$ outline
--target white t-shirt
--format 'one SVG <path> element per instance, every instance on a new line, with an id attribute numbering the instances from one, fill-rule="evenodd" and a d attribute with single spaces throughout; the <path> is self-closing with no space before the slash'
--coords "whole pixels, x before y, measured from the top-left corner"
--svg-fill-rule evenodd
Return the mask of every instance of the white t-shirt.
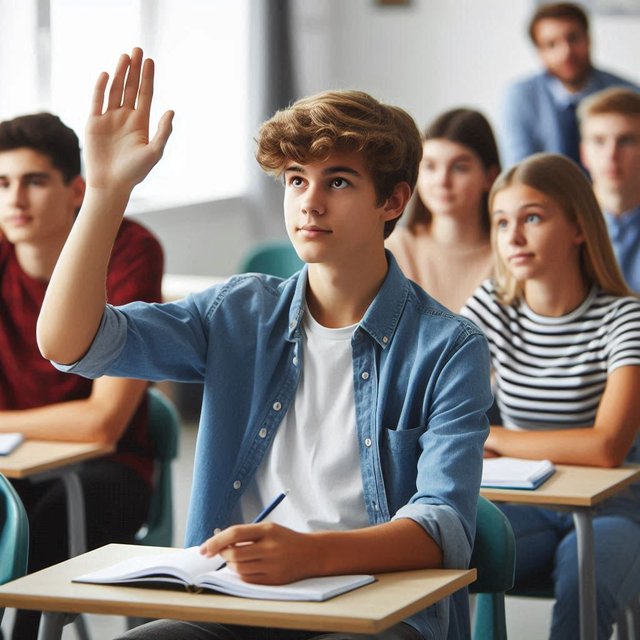
<path id="1" fill-rule="evenodd" d="M 239 501 L 242 522 L 251 522 L 263 507 L 284 490 L 289 490 L 287 498 L 270 514 L 269 520 L 301 532 L 361 528 L 369 525 L 364 499 L 356 427 L 351 338 L 357 325 L 334 329 L 322 327 L 306 309 L 303 321 L 304 338 L 302 351 L 303 371 L 294 402 L 285 416 L 254 478 Z"/>

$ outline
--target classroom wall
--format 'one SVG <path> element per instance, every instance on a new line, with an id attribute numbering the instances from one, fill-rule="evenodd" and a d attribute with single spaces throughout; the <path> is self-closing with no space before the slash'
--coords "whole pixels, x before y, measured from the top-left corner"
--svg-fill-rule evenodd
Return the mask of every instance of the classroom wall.
<path id="1" fill-rule="evenodd" d="M 526 36 L 526 22 L 535 4 L 535 0 L 411 0 L 407 6 L 382 6 L 375 0 L 291 0 L 294 37 L 294 59 L 298 80 L 298 95 L 305 95 L 333 88 L 352 88 L 365 90 L 384 100 L 404 107 L 412 113 L 421 127 L 441 111 L 462 104 L 483 110 L 494 124 L 498 122 L 501 90 L 509 80 L 538 69 L 536 56 Z M 175 273 L 228 275 L 233 272 L 242 254 L 264 234 L 262 226 L 253 222 L 244 202 L 239 199 L 143 214 L 142 219 L 160 234 L 166 248 L 168 270 Z M 640 40 L 637 36 L 640 16 L 600 15 L 593 14 L 594 63 L 640 82 Z M 283 225 L 269 235 L 284 237 Z"/>

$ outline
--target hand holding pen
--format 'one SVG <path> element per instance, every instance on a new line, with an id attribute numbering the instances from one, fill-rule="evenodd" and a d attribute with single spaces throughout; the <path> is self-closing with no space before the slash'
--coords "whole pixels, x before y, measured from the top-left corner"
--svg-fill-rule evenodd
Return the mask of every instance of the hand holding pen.
<path id="1" fill-rule="evenodd" d="M 296 532 L 288 528 L 264 520 L 282 501 L 286 497 L 286 492 L 276 497 L 255 519 L 254 523 L 231 526 L 215 534 L 201 545 L 200 552 L 209 557 L 220 554 L 230 568 L 236 572 L 244 581 L 265 584 L 281 584 L 319 573 L 313 565 L 316 554 L 315 544 L 311 534 Z"/>

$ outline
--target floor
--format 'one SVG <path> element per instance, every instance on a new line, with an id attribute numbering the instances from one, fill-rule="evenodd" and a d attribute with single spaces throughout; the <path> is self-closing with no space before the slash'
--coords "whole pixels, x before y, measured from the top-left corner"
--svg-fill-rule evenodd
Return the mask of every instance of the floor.
<path id="1" fill-rule="evenodd" d="M 179 456 L 173 467 L 174 487 L 175 531 L 174 545 L 182 546 L 184 537 L 187 507 L 190 493 L 193 456 L 198 425 L 191 419 L 187 419 L 182 426 Z M 507 620 L 509 637 L 520 640 L 538 640 L 546 637 L 548 627 L 551 605 L 550 601 L 542 601 L 510 597 L 507 601 Z M 118 617 L 90 615 L 86 617 L 92 640 L 107 640 L 115 637 L 125 630 L 124 620 Z M 9 610 L 5 614 L 2 627 L 6 638 L 10 638 L 9 631 L 13 612 Z M 73 625 L 68 625 L 63 632 L 63 640 L 76 640 L 77 636 Z"/>

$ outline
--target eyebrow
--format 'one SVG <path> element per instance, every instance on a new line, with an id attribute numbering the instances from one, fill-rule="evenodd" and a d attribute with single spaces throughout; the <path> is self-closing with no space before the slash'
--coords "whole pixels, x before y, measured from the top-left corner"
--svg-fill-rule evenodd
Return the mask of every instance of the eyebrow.
<path id="1" fill-rule="evenodd" d="M 518 208 L 518 212 L 533 207 L 541 209 L 545 209 L 544 204 L 537 202 L 529 202 L 524 204 Z M 490 214 L 493 216 L 504 213 L 504 209 L 496 209 Z"/>
<path id="2" fill-rule="evenodd" d="M 21 180 L 37 178 L 40 179 L 51 179 L 51 174 L 47 172 L 28 172 L 17 177 Z M 7 174 L 0 174 L 0 179 L 6 180 L 12 177 Z"/>
<path id="3" fill-rule="evenodd" d="M 474 157 L 473 154 L 464 152 L 452 157 L 447 161 L 450 162 L 469 161 L 473 161 Z M 434 154 L 424 153 L 423 156 L 423 160 L 431 160 L 436 159 L 437 154 L 435 152 Z"/>
<path id="4" fill-rule="evenodd" d="M 328 167 L 322 170 L 322 174 L 326 176 L 337 174 L 344 173 L 357 177 L 362 177 L 362 174 L 353 168 L 348 166 L 337 165 Z M 289 166 L 285 169 L 284 173 L 290 172 L 305 173 L 304 166 L 295 164 Z"/>

